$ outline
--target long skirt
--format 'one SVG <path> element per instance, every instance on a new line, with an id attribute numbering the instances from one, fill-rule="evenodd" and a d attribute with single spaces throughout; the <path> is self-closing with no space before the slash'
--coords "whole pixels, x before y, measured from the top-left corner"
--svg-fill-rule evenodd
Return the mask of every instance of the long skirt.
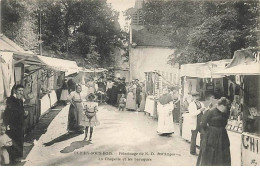
<path id="1" fill-rule="evenodd" d="M 129 92 L 127 95 L 126 105 L 126 109 L 132 110 L 136 110 L 137 109 L 136 106 L 136 99 L 135 101 L 134 96 L 132 92 Z"/>
<path id="2" fill-rule="evenodd" d="M 227 132 L 225 128 L 209 126 L 206 132 L 203 137 L 201 145 L 201 148 L 197 162 L 197 166 L 231 166 L 231 165 L 230 144 Z"/>
<path id="3" fill-rule="evenodd" d="M 140 110 L 138 111 L 143 112 L 145 110 L 145 106 L 146 100 L 145 94 L 142 94 L 142 97 L 140 105 Z"/>
<path id="4" fill-rule="evenodd" d="M 157 106 L 158 116 L 158 121 L 157 132 L 161 134 L 172 133 L 174 132 L 174 127 L 172 114 L 171 107 L 173 105 L 169 104 L 161 105 L 159 102 Z"/>
<path id="5" fill-rule="evenodd" d="M 61 101 L 67 101 L 68 100 L 68 96 L 69 94 L 68 89 L 62 89 L 61 95 L 60 98 Z"/>
<path id="6" fill-rule="evenodd" d="M 112 91 L 110 87 L 106 92 L 107 98 L 108 98 L 107 103 L 108 104 L 112 104 Z"/>
<path id="7" fill-rule="evenodd" d="M 80 127 L 80 122 L 82 118 L 82 116 L 83 108 L 82 103 L 78 102 L 79 103 L 74 103 L 76 107 L 75 107 L 71 104 L 69 109 L 68 122 L 67 130 L 72 131 L 77 131 L 82 129 L 81 125 Z"/>
<path id="8" fill-rule="evenodd" d="M 118 95 L 117 90 L 115 87 L 112 87 L 111 91 L 111 95 L 110 99 L 111 101 L 111 105 L 114 105 L 115 106 L 117 102 L 117 93 Z"/>

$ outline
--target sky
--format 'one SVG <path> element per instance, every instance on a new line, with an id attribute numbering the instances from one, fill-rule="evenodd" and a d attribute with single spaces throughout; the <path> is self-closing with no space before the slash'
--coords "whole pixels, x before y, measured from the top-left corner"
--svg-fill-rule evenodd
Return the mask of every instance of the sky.
<path id="1" fill-rule="evenodd" d="M 124 11 L 129 8 L 134 7 L 135 1 L 136 0 L 107 0 L 107 3 L 111 3 L 112 8 L 120 12 L 119 18 L 119 22 L 122 29 L 124 29 L 124 27 L 126 24 L 125 19 L 123 15 L 123 11 Z"/>

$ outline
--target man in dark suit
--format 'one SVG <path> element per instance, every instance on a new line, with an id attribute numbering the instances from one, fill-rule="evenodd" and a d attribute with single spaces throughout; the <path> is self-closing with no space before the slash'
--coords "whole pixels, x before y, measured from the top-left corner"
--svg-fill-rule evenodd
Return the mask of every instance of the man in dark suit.
<path id="1" fill-rule="evenodd" d="M 9 152 L 11 161 L 19 161 L 22 159 L 23 155 L 24 134 L 24 121 L 27 116 L 28 116 L 28 112 L 24 111 L 23 101 L 23 97 L 24 87 L 21 85 L 17 85 L 13 88 L 14 94 L 7 98 L 6 104 L 6 108 L 3 115 L 3 121 L 6 126 L 9 126 L 10 130 L 9 130 L 5 133 L 11 138 L 13 142 L 13 146 L 11 147 L 10 148 Z"/>

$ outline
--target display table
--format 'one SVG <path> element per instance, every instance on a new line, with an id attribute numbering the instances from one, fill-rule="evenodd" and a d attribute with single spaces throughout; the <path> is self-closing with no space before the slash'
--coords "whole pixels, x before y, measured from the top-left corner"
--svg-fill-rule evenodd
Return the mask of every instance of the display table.
<path id="1" fill-rule="evenodd" d="M 39 112 L 41 112 L 40 116 L 44 115 L 47 111 L 48 112 L 49 109 L 51 108 L 50 99 L 47 93 L 46 95 L 45 95 L 40 99 L 41 111 Z"/>
<path id="2" fill-rule="evenodd" d="M 242 144 L 242 165 L 245 166 L 259 166 L 260 164 L 260 134 L 257 134 L 244 132 L 243 134 L 242 132 L 242 138 L 241 136 Z"/>
<path id="3" fill-rule="evenodd" d="M 57 96 L 55 90 L 51 90 L 53 91 L 49 94 L 50 100 L 50 106 L 53 107 L 57 102 Z"/>
<path id="4" fill-rule="evenodd" d="M 183 119 L 182 126 L 182 138 L 190 142 L 191 140 L 191 127 L 192 129 L 191 122 L 192 119 L 189 113 L 185 113 L 183 114 L 182 115 Z M 201 145 L 200 144 L 200 133 L 198 133 L 196 143 L 197 146 Z"/>
<path id="5" fill-rule="evenodd" d="M 231 162 L 231 166 L 241 166 L 241 133 L 228 130 L 227 131 L 230 142 L 230 146 Z"/>
<path id="6" fill-rule="evenodd" d="M 151 116 L 154 117 L 155 115 L 155 110 L 156 112 L 155 107 L 155 105 L 154 107 L 155 103 L 154 96 L 147 96 L 145 106 L 145 110 L 143 110 Z"/>

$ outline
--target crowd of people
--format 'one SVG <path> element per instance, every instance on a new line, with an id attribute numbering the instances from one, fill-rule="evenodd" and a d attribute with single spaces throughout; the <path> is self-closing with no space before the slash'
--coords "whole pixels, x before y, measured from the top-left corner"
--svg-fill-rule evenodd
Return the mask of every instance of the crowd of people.
<path id="1" fill-rule="evenodd" d="M 95 125 L 99 125 L 98 115 L 98 103 L 105 103 L 117 107 L 119 112 L 126 110 L 131 111 L 144 111 L 146 95 L 145 89 L 145 85 L 137 79 L 132 81 L 127 86 L 124 78 L 106 79 L 102 78 L 98 79 L 92 78 L 85 84 L 88 90 L 86 98 L 82 98 L 82 85 L 74 83 L 73 79 L 65 79 L 62 88 L 60 100 L 65 106 L 70 101 L 67 129 L 69 133 L 85 133 L 84 140 L 91 141 Z M 193 118 L 192 122 L 190 153 L 196 155 L 196 138 L 198 133 L 200 133 L 200 150 L 197 162 L 197 165 L 231 165 L 231 161 L 229 145 L 229 139 L 225 128 L 229 117 L 230 101 L 223 97 L 218 100 L 217 104 L 210 103 L 206 108 L 203 103 L 199 101 L 199 93 L 191 93 L 192 97 L 188 107 L 189 113 Z M 29 115 L 24 109 L 23 104 L 23 93 L 24 87 L 21 85 L 15 85 L 11 96 L 7 98 L 5 111 L 3 117 L 3 126 L 1 126 L 1 137 L 0 141 L 2 154 L 5 163 L 9 163 L 9 155 L 11 160 L 20 160 L 23 156 L 24 133 L 23 128 L 24 119 Z M 161 135 L 171 136 L 174 131 L 173 118 L 176 104 L 179 100 L 177 89 L 173 88 L 164 88 L 162 93 L 157 99 L 157 105 L 158 121 L 157 132 Z M 213 95 L 209 95 L 208 98 L 210 101 Z M 88 139 L 88 133 L 90 134 Z"/>
<path id="2" fill-rule="evenodd" d="M 124 78 L 109 78 L 105 79 L 102 75 L 99 79 L 91 77 L 89 79 L 85 84 L 87 91 L 86 98 L 82 98 L 81 92 L 82 90 L 82 86 L 74 82 L 73 78 L 69 79 L 70 80 L 65 79 L 62 86 L 62 90 L 61 94 L 60 99 L 61 104 L 65 105 L 70 101 L 70 106 L 69 110 L 67 131 L 71 133 L 71 132 L 84 133 L 85 128 L 85 135 L 84 140 L 87 140 L 88 130 L 90 130 L 90 135 L 88 140 L 92 141 L 92 137 L 94 126 L 99 125 L 99 122 L 96 114 L 98 111 L 98 103 L 102 103 L 111 105 L 117 107 L 119 111 L 129 110 L 130 111 L 144 111 L 145 103 L 145 92 L 144 83 L 139 83 L 138 79 L 132 81 L 127 85 Z"/>

